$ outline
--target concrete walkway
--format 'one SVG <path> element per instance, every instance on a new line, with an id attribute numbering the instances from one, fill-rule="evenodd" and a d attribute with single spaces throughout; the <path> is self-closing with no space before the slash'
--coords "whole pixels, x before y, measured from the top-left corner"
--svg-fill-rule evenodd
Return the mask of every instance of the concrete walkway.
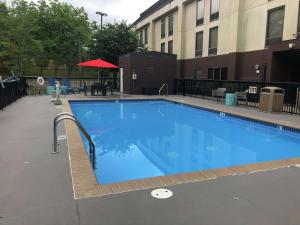
<path id="1" fill-rule="evenodd" d="M 52 143 L 52 120 L 61 110 L 50 104 L 48 96 L 40 96 L 36 97 L 24 97 L 0 113 L 0 225 L 152 225 L 156 224 L 185 225 L 300 225 L 300 169 L 295 167 L 241 176 L 219 178 L 215 180 L 178 185 L 169 187 L 174 193 L 173 197 L 167 200 L 159 200 L 152 198 L 150 194 L 151 190 L 143 190 L 97 198 L 74 200 L 67 150 L 65 141 L 60 142 L 59 148 L 62 152 L 58 155 L 51 155 Z M 64 128 L 62 124 L 60 134 L 64 134 Z"/>
<path id="2" fill-rule="evenodd" d="M 0 224 L 11 225 L 40 225 L 44 224 L 59 225 L 75 225 L 79 224 L 79 220 L 77 212 L 77 204 L 73 197 L 72 182 L 70 174 L 66 144 L 63 141 L 60 146 L 61 154 L 57 155 L 51 155 L 52 145 L 52 124 L 53 118 L 63 109 L 57 109 L 50 102 L 47 96 L 40 97 L 25 97 L 8 107 L 2 112 L 0 112 L 0 205 Z M 60 134 L 63 133 L 61 129 Z"/>

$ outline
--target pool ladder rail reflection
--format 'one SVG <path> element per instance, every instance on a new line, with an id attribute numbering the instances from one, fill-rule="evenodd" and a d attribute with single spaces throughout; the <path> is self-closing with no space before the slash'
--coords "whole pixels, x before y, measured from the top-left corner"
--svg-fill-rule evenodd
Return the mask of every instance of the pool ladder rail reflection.
<path id="1" fill-rule="evenodd" d="M 66 120 L 70 120 L 74 122 L 85 137 L 88 140 L 89 144 L 89 158 L 92 165 L 93 169 L 95 169 L 95 145 L 92 140 L 90 136 L 84 128 L 80 123 L 74 116 L 73 114 L 66 112 L 62 112 L 55 117 L 53 123 L 53 151 L 50 153 L 54 154 L 58 154 L 59 153 L 57 149 L 57 139 L 58 141 L 57 132 L 57 125 L 58 125 L 60 121 Z"/>
<path id="2" fill-rule="evenodd" d="M 166 86 L 166 96 L 168 96 L 168 84 L 166 83 L 164 83 L 159 90 L 159 96 L 161 96 L 161 93 Z"/>

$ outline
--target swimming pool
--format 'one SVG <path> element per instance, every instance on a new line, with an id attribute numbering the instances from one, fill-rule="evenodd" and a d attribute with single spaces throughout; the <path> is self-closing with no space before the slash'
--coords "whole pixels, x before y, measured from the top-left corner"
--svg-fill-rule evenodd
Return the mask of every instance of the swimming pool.
<path id="1" fill-rule="evenodd" d="M 73 113 L 78 119 L 91 136 L 96 146 L 96 163 L 95 174 L 99 184 L 110 184 L 119 182 L 175 174 L 249 164 L 300 157 L 300 134 L 279 128 L 216 113 L 166 101 L 154 100 L 145 101 L 69 101 Z M 84 139 L 86 146 L 87 150 L 87 143 Z"/>

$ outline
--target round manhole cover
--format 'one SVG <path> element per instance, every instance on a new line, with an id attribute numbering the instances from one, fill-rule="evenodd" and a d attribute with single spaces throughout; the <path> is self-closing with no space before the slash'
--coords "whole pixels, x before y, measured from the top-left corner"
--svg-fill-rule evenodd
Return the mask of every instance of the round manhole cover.
<path id="1" fill-rule="evenodd" d="M 173 193 L 172 191 L 165 189 L 156 189 L 152 191 L 151 194 L 154 198 L 162 199 L 166 199 L 172 197 Z"/>

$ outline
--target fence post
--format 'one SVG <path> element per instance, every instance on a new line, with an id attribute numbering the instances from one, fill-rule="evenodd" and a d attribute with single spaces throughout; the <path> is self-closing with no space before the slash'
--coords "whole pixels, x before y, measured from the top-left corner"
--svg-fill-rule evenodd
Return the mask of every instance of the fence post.
<path id="1" fill-rule="evenodd" d="M 183 79 L 183 96 L 185 96 L 185 88 L 186 84 L 185 79 Z"/>

